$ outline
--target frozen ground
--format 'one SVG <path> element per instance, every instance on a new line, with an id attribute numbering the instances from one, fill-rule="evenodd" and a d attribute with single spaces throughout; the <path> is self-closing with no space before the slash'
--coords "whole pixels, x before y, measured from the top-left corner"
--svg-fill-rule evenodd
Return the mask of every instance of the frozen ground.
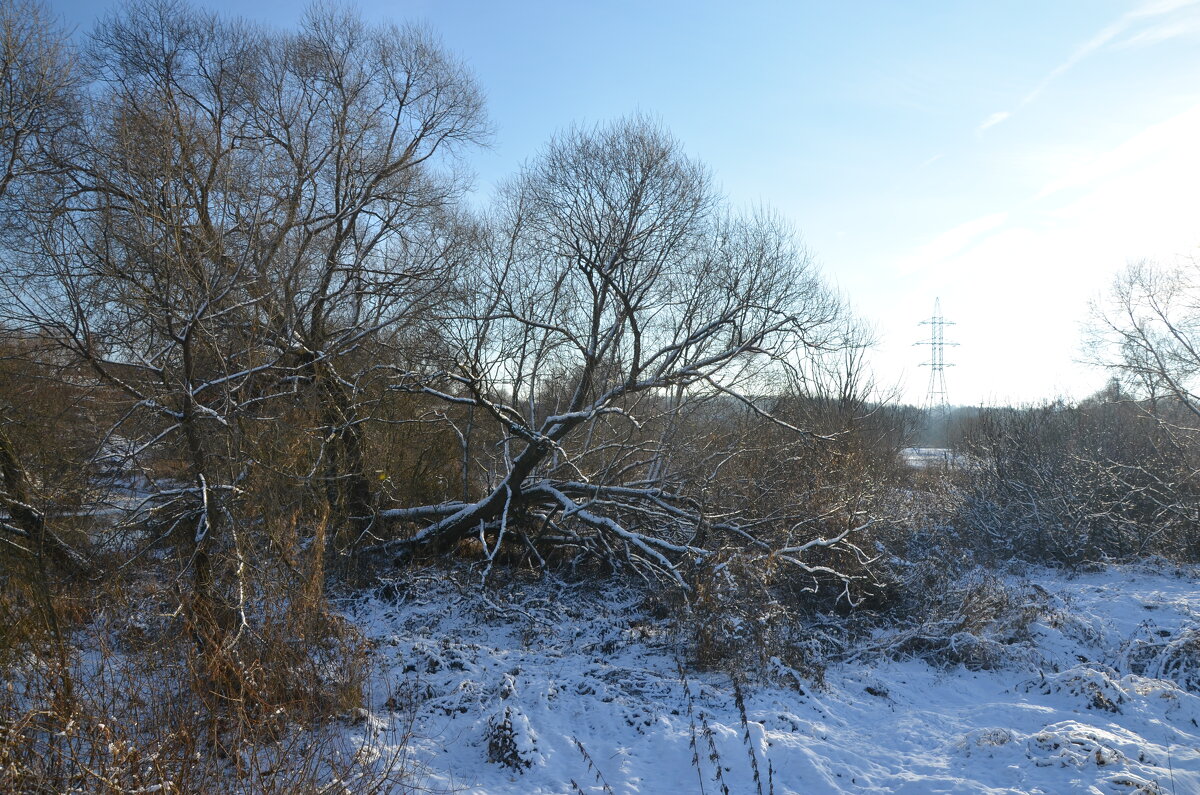
<path id="1" fill-rule="evenodd" d="M 867 653 L 828 668 L 823 685 L 798 679 L 780 665 L 771 680 L 744 687 L 744 723 L 732 679 L 723 673 L 680 673 L 671 635 L 640 611 L 632 593 L 601 596 L 583 589 L 533 584 L 507 587 L 505 601 L 432 575 L 414 577 L 344 606 L 376 643 L 382 666 L 371 717 L 354 730 L 380 758 L 412 722 L 408 758 L 432 790 L 478 793 L 686 793 L 756 793 L 755 767 L 764 792 L 789 793 L 1200 793 L 1200 579 L 1195 572 L 1143 565 L 1072 577 L 1040 569 L 1007 581 L 1011 590 L 1028 596 L 1035 617 L 1025 638 L 1006 650 L 1006 668 L 974 671 Z M 886 632 L 873 645 L 888 645 Z"/>

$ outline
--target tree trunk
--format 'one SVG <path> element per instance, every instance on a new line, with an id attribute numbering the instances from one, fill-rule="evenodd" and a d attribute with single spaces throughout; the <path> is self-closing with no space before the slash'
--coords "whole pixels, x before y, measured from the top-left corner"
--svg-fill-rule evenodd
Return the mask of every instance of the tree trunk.
<path id="1" fill-rule="evenodd" d="M 322 420 L 327 432 L 326 440 L 328 459 L 326 493 L 331 512 L 338 519 L 336 536 L 348 537 L 351 544 L 374 524 L 373 492 L 365 471 L 364 442 L 358 416 L 350 393 L 331 369 L 319 363 L 315 369 Z"/>

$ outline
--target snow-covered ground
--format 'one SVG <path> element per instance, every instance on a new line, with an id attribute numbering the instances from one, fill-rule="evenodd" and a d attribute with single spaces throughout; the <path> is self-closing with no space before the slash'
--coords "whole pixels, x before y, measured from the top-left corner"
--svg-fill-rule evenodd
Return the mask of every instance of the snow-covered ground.
<path id="1" fill-rule="evenodd" d="M 1002 669 L 973 671 L 866 653 L 828 668 L 822 683 L 796 678 L 780 663 L 771 677 L 742 686 L 744 712 L 729 674 L 681 672 L 673 636 L 639 609 L 637 595 L 533 583 L 481 591 L 436 574 L 415 575 L 343 606 L 375 643 L 381 666 L 370 718 L 356 729 L 370 752 L 389 759 L 389 745 L 412 728 L 406 756 L 426 787 L 472 793 L 687 793 L 757 793 L 756 770 L 764 793 L 1200 793 L 1200 577 L 1196 572 L 1144 565 L 1070 577 L 1043 569 L 1007 579 L 1009 588 L 1035 597 L 1036 617 Z M 874 646 L 887 645 L 887 631 L 874 637 Z"/>

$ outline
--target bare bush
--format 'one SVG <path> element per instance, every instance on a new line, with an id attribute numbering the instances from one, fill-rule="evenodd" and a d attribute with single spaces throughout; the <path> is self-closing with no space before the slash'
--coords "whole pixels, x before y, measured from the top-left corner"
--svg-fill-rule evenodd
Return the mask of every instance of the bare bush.
<path id="1" fill-rule="evenodd" d="M 975 465 L 965 479 L 959 516 L 965 542 L 992 557 L 1002 559 L 1049 560 L 1071 565 L 1110 559 L 1130 559 L 1155 554 L 1187 559 L 1195 554 L 1194 513 L 1189 482 L 1194 450 L 1184 429 L 1175 427 L 1170 405 L 1153 407 L 1124 393 L 1117 385 L 1077 405 L 1057 403 L 1024 409 L 1001 409 L 985 412 L 968 432 L 964 444 Z"/>

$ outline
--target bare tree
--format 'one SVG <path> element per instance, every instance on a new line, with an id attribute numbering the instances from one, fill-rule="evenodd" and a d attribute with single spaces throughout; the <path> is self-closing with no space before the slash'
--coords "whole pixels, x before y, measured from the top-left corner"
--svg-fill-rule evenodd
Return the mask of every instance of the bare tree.
<path id="1" fill-rule="evenodd" d="M 256 225 L 253 265 L 263 323 L 320 406 L 323 467 L 330 504 L 364 533 L 372 523 L 372 490 L 365 471 L 363 391 L 368 380 L 404 377 L 403 351 L 384 354 L 379 347 L 424 319 L 445 294 L 456 259 L 454 204 L 466 184 L 452 158 L 463 147 L 480 143 L 487 134 L 482 99 L 471 75 L 422 28 L 393 26 L 371 27 L 349 11 L 310 10 L 298 32 L 275 41 L 263 62 L 262 89 L 248 122 L 256 153 L 252 174 L 272 186 L 266 206 L 250 206 L 242 223 Z"/>
<path id="2" fill-rule="evenodd" d="M 14 221 L 23 215 L 14 209 L 22 204 L 21 196 L 37 178 L 55 172 L 54 150 L 65 128 L 72 122 L 78 77 L 64 31 L 56 24 L 43 4 L 27 0 L 0 0 L 0 209 L 0 235 L 19 230 Z M 27 451 L 20 450 L 6 427 L 12 420 L 5 394 L 0 395 L 0 540 L 8 559 L 32 562 L 35 600 L 58 653 L 59 696 L 69 702 L 74 689 L 67 663 L 66 641 L 54 606 L 49 564 L 78 571 L 86 568 L 86 560 L 60 537 L 51 526 L 36 477 L 31 475 Z"/>
<path id="3" fill-rule="evenodd" d="M 342 515 L 370 524 L 371 490 L 363 468 L 362 382 L 404 374 L 380 349 L 441 299 L 458 244 L 452 204 L 466 183 L 445 156 L 485 135 L 481 98 L 469 74 L 420 28 L 369 27 L 351 12 L 313 10 L 297 33 L 276 36 L 165 1 L 131 5 L 96 29 L 92 65 L 98 91 L 67 178 L 58 181 L 53 230 L 37 246 L 61 254 L 38 292 L 24 291 L 31 318 L 51 318 L 59 337 L 145 408 L 182 414 L 194 465 L 206 456 L 202 425 L 218 422 L 213 406 L 250 405 L 262 411 L 269 400 L 314 395 L 321 415 L 318 456 L 331 503 Z M 160 390 L 163 355 L 145 346 L 161 344 L 142 321 L 177 341 L 188 368 L 182 406 L 151 398 L 127 373 L 137 368 Z M 298 461 L 299 474 L 315 468 Z"/>
<path id="4" fill-rule="evenodd" d="M 1175 400 L 1200 420 L 1200 400 L 1197 396 L 1197 378 L 1200 373 L 1200 271 L 1195 264 L 1166 268 L 1142 261 L 1129 266 L 1114 282 L 1107 302 L 1094 304 L 1089 342 L 1095 361 L 1113 372 L 1115 376 L 1151 400 L 1167 397 Z"/>
<path id="5" fill-rule="evenodd" d="M 678 144 L 653 122 L 638 117 L 591 130 L 575 129 L 554 140 L 504 191 L 478 264 L 459 290 L 468 300 L 456 325 L 445 333 L 458 346 L 439 386 L 426 391 L 490 417 L 499 452 L 476 500 L 388 511 L 389 518 L 426 522 L 413 536 L 384 544 L 381 549 L 441 548 L 477 536 L 490 556 L 512 532 L 538 557 L 538 546 L 571 549 L 611 561 L 630 560 L 641 570 L 682 582 L 681 562 L 704 557 L 703 536 L 717 530 L 766 548 L 732 516 L 709 517 L 670 465 L 671 426 L 697 401 L 715 398 L 785 427 L 756 396 L 812 355 L 844 346 L 841 305 L 821 283 L 794 235 L 776 216 L 760 211 L 741 218 L 722 209 L 706 170 L 681 152 Z M 835 544 L 835 539 L 810 539 L 814 544 Z"/>
<path id="6" fill-rule="evenodd" d="M 119 455 L 128 471 L 152 473 L 145 484 L 155 492 L 149 499 L 167 531 L 183 541 L 183 559 L 192 576 L 191 616 L 206 646 L 221 645 L 245 626 L 244 545 L 234 518 L 236 498 L 247 465 L 238 454 L 238 421 L 254 412 L 252 384 L 275 365 L 253 317 L 257 298 L 249 278 L 252 231 L 238 226 L 239 214 L 247 205 L 263 202 L 264 187 L 246 178 L 243 139 L 263 41 L 260 33 L 168 2 L 131 5 L 96 27 L 88 57 L 93 83 L 66 162 L 40 187 L 50 204 L 27 215 L 32 231 L 10 269 L 8 286 L 24 323 L 71 352 L 110 392 L 124 396 L 125 412 L 100 443 L 101 452 Z M 213 550 L 232 550 L 238 562 L 228 574 L 214 564 Z M 185 464 L 174 483 L 164 480 L 163 463 L 177 456 Z M 136 507 L 129 514 L 138 521 L 145 516 Z"/>
<path id="7" fill-rule="evenodd" d="M 0 3 L 0 204 L 11 211 L 5 213 L 6 224 L 21 215 L 10 210 L 15 193 L 24 190 L 29 182 L 53 169 L 52 152 L 58 138 L 72 118 L 73 101 L 78 78 L 65 35 L 54 23 L 42 3 L 5 0 Z M 45 518 L 30 493 L 30 480 L 21 456 L 9 434 L 0 426 L 0 500 L 13 524 L 1 524 L 10 534 L 33 540 L 34 546 L 41 550 L 45 537 Z"/>

